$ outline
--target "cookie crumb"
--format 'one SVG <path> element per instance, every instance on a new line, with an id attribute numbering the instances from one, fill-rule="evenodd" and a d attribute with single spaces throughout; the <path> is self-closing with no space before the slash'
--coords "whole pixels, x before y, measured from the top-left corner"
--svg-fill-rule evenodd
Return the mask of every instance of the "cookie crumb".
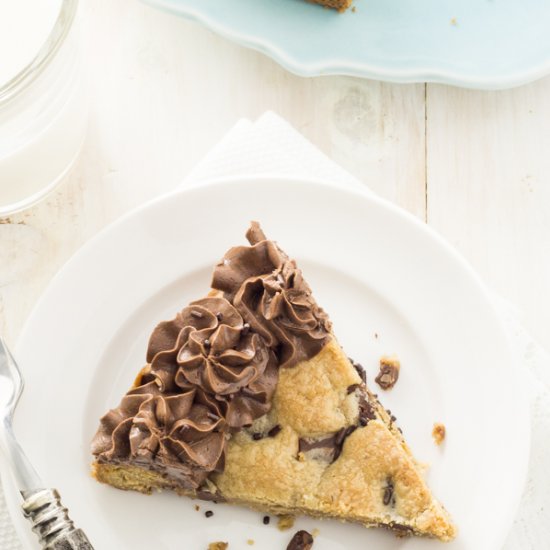
<path id="1" fill-rule="evenodd" d="M 309 550 L 312 548 L 314 540 L 311 534 L 304 530 L 299 530 L 301 531 L 296 532 L 287 546 L 287 550 Z"/>
<path id="2" fill-rule="evenodd" d="M 200 506 L 196 504 L 194 507 L 196 511 L 200 511 Z"/>
<path id="3" fill-rule="evenodd" d="M 255 544 L 255 541 L 252 539 L 247 539 L 247 545 L 251 546 Z"/>
<path id="4" fill-rule="evenodd" d="M 387 357 L 385 356 L 380 359 L 379 373 L 375 379 L 376 382 L 382 389 L 387 390 L 392 389 L 399 379 L 400 367 L 400 361 L 395 357 Z"/>
<path id="5" fill-rule="evenodd" d="M 286 515 L 284 516 L 280 516 L 277 523 L 277 526 L 280 531 L 285 531 L 292 528 L 294 526 L 295 520 L 294 516 Z"/>
<path id="6" fill-rule="evenodd" d="M 209 550 L 225 550 L 228 548 L 229 544 L 225 542 L 214 542 L 209 544 L 208 549 Z"/>
<path id="7" fill-rule="evenodd" d="M 446 436 L 446 429 L 444 424 L 440 423 L 434 423 L 433 429 L 432 432 L 432 436 L 434 440 L 437 445 L 441 445 L 443 442 Z"/>
<path id="8" fill-rule="evenodd" d="M 356 6 L 352 6 L 351 11 L 354 13 L 356 13 Z"/>
<path id="9" fill-rule="evenodd" d="M 319 535 L 320 531 L 318 528 L 314 528 L 316 529 L 313 529 L 312 533 L 311 533 L 313 537 L 314 538 L 315 538 Z"/>

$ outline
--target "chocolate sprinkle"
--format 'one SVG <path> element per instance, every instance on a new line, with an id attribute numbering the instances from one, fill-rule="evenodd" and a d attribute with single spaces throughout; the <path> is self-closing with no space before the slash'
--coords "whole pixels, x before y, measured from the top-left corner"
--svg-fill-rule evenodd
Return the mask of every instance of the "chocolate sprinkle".
<path id="1" fill-rule="evenodd" d="M 253 432 L 252 439 L 256 441 L 261 440 L 263 438 L 263 434 L 258 432 L 254 433 Z"/>
<path id="2" fill-rule="evenodd" d="M 312 548 L 314 540 L 311 534 L 304 530 L 300 530 L 293 536 L 287 547 L 287 550 L 309 550 Z"/>
<path id="3" fill-rule="evenodd" d="M 282 429 L 280 425 L 277 424 L 267 432 L 268 437 L 273 437 L 277 436 Z"/>
<path id="4" fill-rule="evenodd" d="M 264 525 L 268 525 L 270 522 L 270 517 L 268 516 L 264 516 L 263 519 L 263 523 Z"/>
<path id="5" fill-rule="evenodd" d="M 209 518 L 213 516 L 214 514 L 214 512 L 210 510 L 206 511 L 204 515 L 205 515 L 206 518 Z"/>

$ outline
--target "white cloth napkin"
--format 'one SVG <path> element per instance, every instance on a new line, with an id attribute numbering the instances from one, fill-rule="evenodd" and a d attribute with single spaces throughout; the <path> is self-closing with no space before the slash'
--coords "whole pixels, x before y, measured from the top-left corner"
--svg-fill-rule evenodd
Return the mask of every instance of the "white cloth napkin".
<path id="1" fill-rule="evenodd" d="M 220 176 L 237 175 L 283 175 L 319 179 L 338 183 L 370 192 L 368 188 L 332 161 L 317 149 L 285 121 L 273 113 L 266 113 L 255 122 L 241 119 L 193 170 L 184 181 L 183 185 L 197 184 Z M 523 365 L 531 397 L 532 425 L 532 439 L 529 475 L 520 509 L 503 550 L 542 550 L 550 545 L 550 495 L 547 470 L 550 464 L 550 436 L 550 357 L 526 332 L 519 323 L 512 306 L 495 296 L 494 303 L 504 322 L 514 347 Z M 3 496 L 0 490 L 0 549 L 5 550 L 22 550 L 16 536 L 7 512 Z"/>

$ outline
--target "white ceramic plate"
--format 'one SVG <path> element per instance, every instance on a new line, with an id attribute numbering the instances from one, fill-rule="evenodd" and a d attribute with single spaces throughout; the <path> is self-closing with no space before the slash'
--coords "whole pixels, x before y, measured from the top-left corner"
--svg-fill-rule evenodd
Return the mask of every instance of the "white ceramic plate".
<path id="1" fill-rule="evenodd" d="M 528 450 L 528 415 L 519 377 L 511 360 L 505 336 L 479 280 L 449 246 L 413 217 L 373 196 L 310 182 L 279 179 L 250 180 L 242 178 L 213 183 L 156 200 L 115 223 L 83 247 L 58 274 L 31 315 L 16 352 L 28 383 L 17 414 L 15 430 L 33 462 L 51 485 L 59 488 L 77 523 L 86 529 L 97 550 L 205 550 L 209 541 L 228 540 L 231 550 L 248 549 L 247 539 L 253 539 L 261 550 L 284 550 L 291 535 L 262 524 L 262 514 L 235 507 L 202 503 L 198 513 L 192 501 L 166 493 L 149 497 L 122 492 L 97 483 L 89 477 L 89 445 L 101 415 L 118 402 L 143 363 L 148 336 L 153 326 L 208 290 L 212 267 L 229 246 L 244 242 L 244 232 L 250 219 L 260 219 L 266 231 L 299 261 L 319 301 L 330 313 L 338 336 L 348 353 L 364 364 L 372 381 L 379 356 L 396 352 L 402 361 L 402 375 L 395 389 L 381 397 L 394 412 L 418 458 L 431 464 L 429 484 L 455 517 L 461 534 L 448 550 L 499 550 L 510 525 L 522 490 Z M 299 519 L 297 527 L 321 529 L 314 550 L 395 549 L 435 549 L 439 543 L 421 539 L 399 540 L 389 533 L 336 522 Z M 449 435 L 441 449 L 430 440 L 433 422 L 444 421 Z M 11 512 L 18 517 L 16 492 L 8 489 Z M 32 536 L 23 528 L 27 548 L 32 548 Z M 206 520 L 203 511 L 213 509 L 215 516 Z"/>

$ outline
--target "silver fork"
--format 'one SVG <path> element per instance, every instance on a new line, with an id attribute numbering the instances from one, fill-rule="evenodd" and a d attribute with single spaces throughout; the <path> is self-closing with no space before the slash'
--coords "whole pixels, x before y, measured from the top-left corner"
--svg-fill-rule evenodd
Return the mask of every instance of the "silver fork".
<path id="1" fill-rule="evenodd" d="M 69 517 L 67 508 L 63 507 L 57 490 L 44 488 L 42 481 L 15 438 L 12 427 L 13 413 L 23 390 L 23 379 L 16 363 L 2 338 L 0 336 L 0 416 L 2 423 L 0 427 L 0 447 L 5 456 L 23 500 L 21 505 L 23 513 L 32 523 L 32 529 L 37 535 L 42 548 L 49 550 L 94 550 L 83 530 L 76 528 Z"/>

